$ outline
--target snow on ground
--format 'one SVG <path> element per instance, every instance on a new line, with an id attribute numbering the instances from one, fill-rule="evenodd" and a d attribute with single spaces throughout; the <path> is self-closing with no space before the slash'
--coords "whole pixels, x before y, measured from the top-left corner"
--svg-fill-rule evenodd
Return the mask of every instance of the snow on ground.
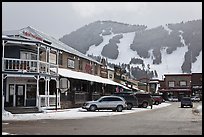
<path id="1" fill-rule="evenodd" d="M 192 63 L 192 70 L 191 68 L 192 73 L 198 73 L 198 72 L 202 73 L 202 50 L 197 58 L 196 62 Z"/>
<path id="2" fill-rule="evenodd" d="M 123 38 L 120 39 L 120 43 L 116 45 L 118 45 L 119 54 L 117 59 L 116 60 L 107 58 L 109 63 L 120 64 L 124 63 L 129 64 L 131 58 L 139 58 L 143 60 L 145 64 L 146 64 L 145 69 L 147 69 L 147 64 L 151 65 L 150 66 L 150 71 L 152 71 L 156 70 L 158 74 L 158 78 L 161 79 L 164 74 L 172 73 L 176 74 L 177 73 L 182 73 L 181 66 L 183 64 L 184 60 L 185 54 L 188 50 L 188 46 L 186 45 L 182 35 L 183 31 L 179 31 L 180 33 L 179 38 L 180 36 L 180 42 L 184 45 L 181 47 L 177 47 L 177 49 L 170 54 L 166 54 L 166 48 L 161 49 L 162 64 L 153 64 L 153 60 L 154 58 L 152 49 L 149 50 L 150 57 L 148 58 L 142 58 L 138 55 L 137 51 L 130 50 L 130 46 L 133 42 L 135 34 L 135 32 L 127 33 L 122 33 L 123 37 Z M 116 35 L 112 33 L 111 35 L 107 35 L 103 36 L 103 42 L 99 45 L 98 46 L 92 45 L 89 49 L 86 54 L 89 55 L 87 54 L 98 56 L 100 56 L 104 57 L 100 54 L 104 46 L 109 43 L 109 41 L 112 37 Z M 196 63 L 192 63 L 192 72 L 202 72 L 202 50 L 197 59 Z M 171 31 L 168 27 L 164 25 L 164 29 L 171 33 Z M 134 67 L 139 66 L 142 70 L 142 65 L 138 65 L 132 64 L 130 65 Z"/>
<path id="3" fill-rule="evenodd" d="M 132 33 L 125 33 L 121 34 L 124 36 L 122 37 L 124 38 L 120 39 L 120 43 L 116 45 L 118 45 L 119 54 L 117 60 L 109 59 L 108 58 L 108 62 L 117 64 L 121 63 L 130 64 L 128 63 L 132 60 L 130 59 L 133 58 L 137 56 L 137 53 L 131 49 L 130 50 L 130 46 L 133 42 L 135 36 L 135 32 L 130 32 Z"/>
<path id="4" fill-rule="evenodd" d="M 95 117 L 102 116 L 111 116 L 125 114 L 134 113 L 142 111 L 149 111 L 153 110 L 149 107 L 147 108 L 132 108 L 132 110 L 124 110 L 121 112 L 114 112 L 110 110 L 103 110 L 92 112 L 86 110 L 81 108 L 63 109 L 60 110 L 60 109 L 56 111 L 57 110 L 44 110 L 44 112 L 42 113 L 37 113 L 19 114 L 12 114 L 9 112 L 5 111 L 3 112 L 2 110 L 2 121 L 10 120 L 19 121 L 37 120 L 44 119 L 78 119 Z M 157 105 L 153 105 L 153 109 L 156 109 L 164 107 L 171 105 L 172 104 L 168 103 L 164 102 L 164 103 Z"/>
<path id="5" fill-rule="evenodd" d="M 112 35 L 106 35 L 104 36 L 100 35 L 103 37 L 103 42 L 97 46 L 93 45 L 88 48 L 90 49 L 86 52 L 86 56 L 87 55 L 102 56 L 103 57 L 101 54 L 102 51 L 104 46 L 108 44 L 110 39 L 114 36 L 117 35 L 112 33 L 110 34 Z"/>
<path id="6" fill-rule="evenodd" d="M 163 25 L 161 26 L 163 26 L 166 31 L 167 29 L 169 36 L 172 31 L 173 30 L 169 29 L 167 24 Z"/>

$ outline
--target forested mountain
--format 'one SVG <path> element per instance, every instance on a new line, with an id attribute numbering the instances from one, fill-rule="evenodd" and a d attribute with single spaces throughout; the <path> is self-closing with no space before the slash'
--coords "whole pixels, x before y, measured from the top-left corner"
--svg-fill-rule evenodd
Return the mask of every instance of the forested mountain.
<path id="1" fill-rule="evenodd" d="M 138 78 L 148 73 L 150 77 L 155 77 L 163 75 L 163 73 L 190 73 L 196 71 L 202 71 L 202 66 L 198 67 L 199 62 L 202 62 L 202 19 L 198 20 L 194 20 L 186 22 L 182 22 L 174 24 L 169 24 L 161 25 L 155 28 L 149 29 L 144 25 L 133 25 L 121 23 L 113 21 L 97 21 L 89 24 L 69 34 L 64 35 L 62 38 L 58 39 L 66 44 L 83 53 L 96 59 L 103 57 L 107 58 L 109 65 L 113 67 L 113 64 L 119 65 L 125 69 L 126 69 L 129 74 L 136 78 Z M 177 68 L 173 68 L 173 66 L 178 66 Z"/>

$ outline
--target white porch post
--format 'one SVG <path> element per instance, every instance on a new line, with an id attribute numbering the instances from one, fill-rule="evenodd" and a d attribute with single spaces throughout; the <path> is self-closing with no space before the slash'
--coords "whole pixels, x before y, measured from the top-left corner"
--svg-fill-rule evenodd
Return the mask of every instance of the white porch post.
<path id="1" fill-rule="evenodd" d="M 3 84 L 4 76 L 2 72 L 2 113 L 4 110 L 4 99 L 3 88 Z M 3 41 L 3 45 L 2 49 L 3 47 L 2 52 L 2 71 L 4 71 L 4 48 L 5 44 L 4 43 L 4 39 Z"/>
<path id="2" fill-rule="evenodd" d="M 40 109 L 39 100 L 39 74 L 37 77 L 37 85 L 36 98 L 36 108 L 37 106 L 39 110 Z"/>
<path id="3" fill-rule="evenodd" d="M 48 98 L 47 102 L 48 104 L 47 104 L 49 108 L 50 106 L 50 105 L 49 101 L 50 103 L 49 99 L 49 96 L 50 92 L 48 91 L 50 91 L 49 87 L 50 83 L 50 76 L 49 79 L 46 81 L 48 81 L 47 88 L 48 89 L 47 92 L 47 98 L 48 96 L 47 100 Z"/>
<path id="4" fill-rule="evenodd" d="M 48 59 L 47 53 L 48 55 L 47 51 L 48 51 L 46 46 L 46 55 L 45 59 L 46 61 L 45 60 L 46 64 L 45 70 L 46 68 L 45 72 L 47 73 L 48 68 L 47 63 L 47 57 Z"/>
<path id="5" fill-rule="evenodd" d="M 57 102 L 59 105 L 56 105 L 60 107 L 60 93 L 59 90 L 60 90 L 59 87 L 59 76 L 57 79 L 57 96 L 58 94 Z M 57 66 L 56 71 L 58 77 L 59 75 L 58 71 L 59 65 L 59 50 L 57 50 L 57 63 L 56 61 Z"/>
<path id="6" fill-rule="evenodd" d="M 37 91 L 36 96 L 36 105 L 38 108 L 39 110 L 41 108 L 39 100 L 39 81 L 40 77 L 39 79 L 39 74 L 37 76 L 37 89 L 36 93 Z M 38 74 L 39 72 L 39 67 L 40 69 L 39 65 L 39 61 L 40 57 L 39 53 L 40 51 L 40 47 L 38 43 L 37 46 L 37 72 Z"/>
<path id="7" fill-rule="evenodd" d="M 40 53 L 39 55 L 40 49 L 39 44 L 37 44 L 37 53 L 38 51 L 37 56 L 37 73 L 41 72 L 39 71 L 40 67 L 39 64 L 40 66 L 39 60 L 40 62 Z"/>
<path id="8" fill-rule="evenodd" d="M 48 83 L 47 78 L 45 78 L 45 96 L 46 94 L 45 99 L 45 106 L 48 107 L 48 105 L 47 100 L 48 102 L 47 95 L 47 81 Z"/>

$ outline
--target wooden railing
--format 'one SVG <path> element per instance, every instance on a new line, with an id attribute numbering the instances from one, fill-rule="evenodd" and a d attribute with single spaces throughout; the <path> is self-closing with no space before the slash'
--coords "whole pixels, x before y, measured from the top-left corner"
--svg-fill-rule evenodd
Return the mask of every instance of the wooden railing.
<path id="1" fill-rule="evenodd" d="M 55 73 L 51 71 L 50 72 L 50 68 L 57 68 L 57 65 L 56 64 L 52 64 L 47 62 L 39 61 L 39 72 L 38 69 L 38 62 L 37 60 L 33 60 L 17 59 L 9 58 L 5 58 L 1 61 L 5 63 L 4 64 L 3 70 L 8 71 L 15 71 L 32 72 L 36 72 L 50 74 L 55 75 Z"/>
<path id="2" fill-rule="evenodd" d="M 38 100 L 39 98 L 38 104 L 38 108 L 39 110 L 44 109 L 51 109 L 56 108 L 56 103 L 57 101 L 57 108 L 58 108 L 62 107 L 60 105 L 60 94 L 58 94 L 57 99 L 56 101 L 56 96 L 57 95 L 39 95 Z"/>

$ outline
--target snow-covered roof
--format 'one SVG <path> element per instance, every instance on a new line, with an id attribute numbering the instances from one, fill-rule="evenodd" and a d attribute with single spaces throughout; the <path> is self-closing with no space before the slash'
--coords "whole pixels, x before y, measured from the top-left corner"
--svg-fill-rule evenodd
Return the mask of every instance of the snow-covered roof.
<path id="1" fill-rule="evenodd" d="M 68 69 L 60 68 L 58 70 L 59 75 L 63 76 L 64 77 L 78 79 L 90 81 L 101 83 L 107 84 L 120 86 L 126 89 L 130 89 L 129 88 L 123 85 L 113 81 L 109 79 L 103 78 L 99 76 L 93 75 L 86 73 L 74 71 Z M 56 69 L 52 69 L 52 68 L 50 69 L 56 72 Z"/>

